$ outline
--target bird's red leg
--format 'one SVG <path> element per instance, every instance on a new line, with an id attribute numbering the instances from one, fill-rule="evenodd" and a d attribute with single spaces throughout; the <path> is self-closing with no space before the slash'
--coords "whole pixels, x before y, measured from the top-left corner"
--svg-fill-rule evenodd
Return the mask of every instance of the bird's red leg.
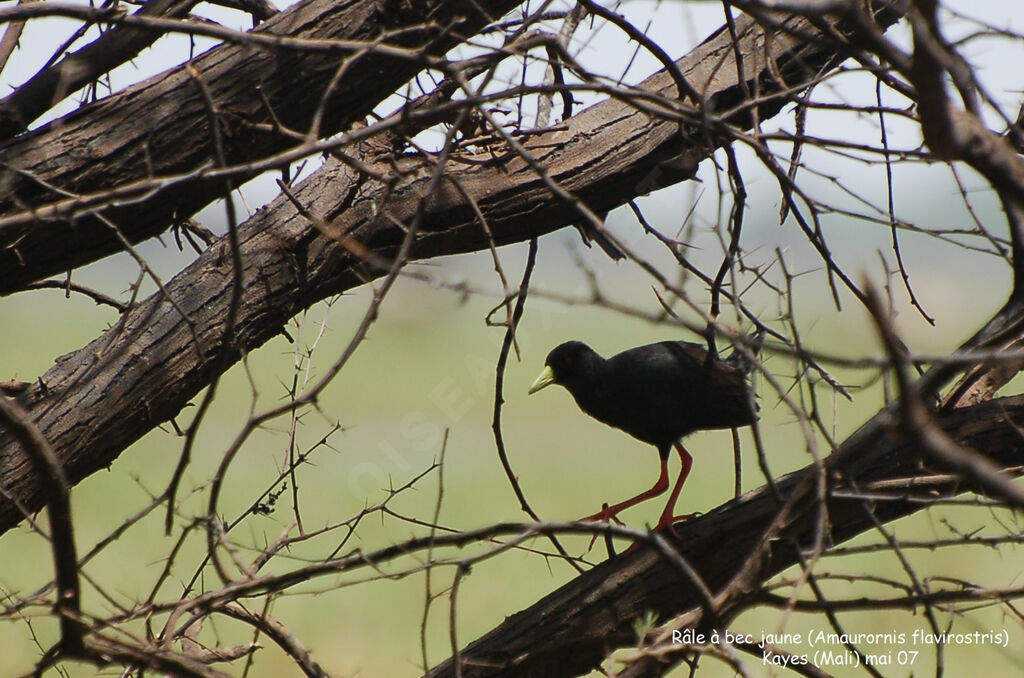
<path id="1" fill-rule="evenodd" d="M 681 461 L 681 470 L 657 525 L 655 529 L 659 530 L 669 526 L 675 522 L 692 518 L 694 514 L 679 515 L 679 516 L 674 515 L 675 505 L 683 485 L 685 482 L 692 466 L 692 457 L 688 452 L 679 442 L 674 445 L 679 454 Z M 663 470 L 667 467 L 663 464 Z"/>
<path id="2" fill-rule="evenodd" d="M 616 517 L 618 513 L 639 503 L 663 493 L 668 488 L 668 465 L 667 458 L 662 458 L 661 463 L 661 470 L 659 478 L 651 488 L 627 500 L 603 509 L 597 513 L 580 519 L 582 521 L 604 521 L 613 520 L 620 523 Z"/>
<path id="3" fill-rule="evenodd" d="M 613 521 L 620 525 L 624 525 L 616 516 L 620 512 L 653 497 L 661 494 L 668 488 L 668 462 L 667 455 L 661 459 L 661 469 L 659 477 L 655 484 L 649 489 L 629 499 L 609 507 L 605 505 L 598 513 L 579 519 L 583 521 Z M 588 552 L 593 546 L 599 534 L 595 533 L 588 547 Z"/>

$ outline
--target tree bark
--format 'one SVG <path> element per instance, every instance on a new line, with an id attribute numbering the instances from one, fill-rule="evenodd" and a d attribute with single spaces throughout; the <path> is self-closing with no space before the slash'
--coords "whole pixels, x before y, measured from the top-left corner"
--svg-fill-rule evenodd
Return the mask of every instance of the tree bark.
<path id="1" fill-rule="evenodd" d="M 281 331 L 288 319 L 317 301 L 381 274 L 309 224 L 283 196 L 239 228 L 244 288 L 232 346 L 221 345 L 230 306 L 232 271 L 228 242 L 218 242 L 166 285 L 167 296 L 157 293 L 127 313 L 120 323 L 85 347 L 63 358 L 19 398 L 60 457 L 73 484 L 109 464 L 130 444 L 174 415 L 219 373 Z M 387 177 L 379 183 L 331 162 L 294 191 L 296 200 L 337 234 L 359 242 L 381 257 L 393 256 L 404 235 L 403 226 L 422 206 L 425 211 L 411 257 L 422 258 L 484 249 L 490 243 L 475 215 L 474 204 L 482 211 L 497 244 L 520 241 L 556 230 L 581 219 L 572 205 L 553 199 L 549 188 L 525 160 L 512 154 L 493 164 L 452 164 L 440 191 L 425 196 L 433 166 L 430 158 L 376 156 L 370 144 L 356 154 Z M 648 190 L 687 179 L 691 174 L 674 170 L 682 154 L 691 166 L 714 150 L 680 133 L 680 122 L 646 113 L 630 103 L 609 99 L 565 121 L 565 127 L 531 137 L 523 143 L 551 177 L 597 212 L 609 210 Z M 748 19 L 737 21 L 738 46 L 724 27 L 677 64 L 713 111 L 733 112 L 724 120 L 737 125 L 751 124 L 750 97 L 756 95 L 760 119 L 773 114 L 844 49 L 805 21 L 791 16 L 768 32 Z M 44 505 L 40 482 L 15 441 L 0 434 L 0 533 Z M 643 83 L 643 90 L 675 94 L 673 79 L 663 70 Z M 882 26 L 890 25 L 898 16 L 889 10 L 878 15 Z"/>
<path id="2" fill-rule="evenodd" d="M 410 47 L 410 59 L 351 49 L 329 52 L 249 44 L 224 44 L 180 65 L 0 146 L 0 295 L 10 294 L 35 281 L 99 259 L 123 248 L 109 225 L 89 214 L 97 208 L 132 243 L 160 233 L 225 195 L 225 179 L 205 176 L 215 162 L 210 103 L 214 105 L 227 164 L 236 165 L 266 158 L 300 143 L 279 126 L 306 135 L 317 111 L 323 111 L 318 137 L 328 137 L 364 118 L 372 109 L 425 66 L 414 54 L 439 56 L 515 6 L 517 0 L 460 0 L 440 2 L 396 2 L 389 0 L 308 0 L 272 18 L 252 33 L 321 41 L 344 40 L 371 42 L 383 38 L 386 45 Z M 259 172 L 251 170 L 232 177 L 236 187 Z M 118 207 L 106 207 L 111 189 L 119 190 Z M 333 82 L 341 67 L 347 67 L 344 78 Z M 196 80 L 204 82 L 210 101 Z"/>
<path id="3" fill-rule="evenodd" d="M 665 534 L 674 549 L 690 564 L 713 593 L 731 585 L 739 572 L 747 573 L 756 584 L 802 561 L 797 550 L 812 547 L 821 511 L 826 511 L 826 544 L 838 544 L 886 522 L 926 508 L 930 501 L 974 490 L 957 473 L 946 473 L 931 461 L 929 455 L 894 433 L 887 413 L 871 420 L 825 461 L 823 470 L 812 465 L 775 481 L 786 507 L 786 518 L 773 540 L 763 538 L 782 505 L 766 486 L 735 499 L 708 514 L 676 525 L 676 535 Z M 634 621 L 653 611 L 661 623 L 683 614 L 700 611 L 703 599 L 687 575 L 647 546 L 632 554 L 609 559 L 515 615 L 458 653 L 463 678 L 531 677 L 539 678 L 581 675 L 593 669 L 615 649 L 637 645 Z M 1024 422 L 1024 396 L 1013 396 L 942 413 L 935 422 L 948 436 L 1019 477 L 1024 463 L 1024 440 L 1019 433 Z M 760 588 L 743 589 L 719 615 L 727 617 L 756 602 L 745 595 Z M 456 675 L 453 657 L 427 673 L 427 678 L 448 678 Z M 817 498 L 817 480 L 823 472 L 826 487 L 824 503 Z"/>
<path id="4" fill-rule="evenodd" d="M 41 70 L 0 101 L 0 139 L 6 141 L 27 130 L 28 125 L 65 98 L 108 72 L 134 58 L 161 37 L 159 32 L 119 27 L 106 31 L 92 43 L 62 58 L 59 62 Z M 186 17 L 198 0 L 152 0 L 138 10 L 138 15 L 171 18 Z"/>

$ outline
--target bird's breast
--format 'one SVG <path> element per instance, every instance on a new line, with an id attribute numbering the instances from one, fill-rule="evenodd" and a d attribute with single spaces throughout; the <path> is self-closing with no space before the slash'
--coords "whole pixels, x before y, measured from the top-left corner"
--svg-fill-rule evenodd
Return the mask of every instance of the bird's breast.
<path id="1" fill-rule="evenodd" d="M 586 388 L 573 390 L 573 394 L 579 407 L 587 414 L 610 426 L 623 430 L 635 438 L 658 447 L 668 446 L 696 430 L 731 428 L 750 424 L 756 419 L 751 409 L 746 383 L 740 374 L 736 384 L 704 383 L 699 379 L 661 379 L 639 375 L 621 375 L 616 379 L 595 382 Z"/>

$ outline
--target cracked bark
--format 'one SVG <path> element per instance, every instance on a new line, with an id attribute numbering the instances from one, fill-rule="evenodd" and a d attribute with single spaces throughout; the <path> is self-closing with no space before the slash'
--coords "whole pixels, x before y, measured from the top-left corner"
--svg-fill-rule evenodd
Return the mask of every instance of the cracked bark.
<path id="1" fill-rule="evenodd" d="M 423 60 L 368 53 L 352 56 L 353 49 L 333 53 L 266 46 L 223 44 L 190 61 L 89 105 L 72 114 L 0 146 L 0 296 L 17 291 L 25 284 L 95 261 L 122 248 L 109 226 L 92 216 L 72 196 L 98 195 L 118 187 L 124 192 L 118 206 L 101 211 L 133 243 L 161 233 L 223 195 L 223 180 L 205 177 L 213 153 L 207 104 L 187 66 L 206 81 L 218 111 L 228 163 L 238 164 L 264 158 L 296 145 L 295 138 L 277 131 L 278 123 L 305 135 L 340 64 L 348 57 L 354 59 L 344 77 L 327 96 L 319 135 L 325 137 L 351 126 L 423 68 Z M 513 0 L 398 3 L 387 0 L 358 1 L 308 0 L 274 17 L 252 32 L 303 39 L 373 41 L 390 32 L 402 31 L 385 44 L 420 49 L 425 54 L 439 56 L 518 4 Z M 19 221 L 10 219 L 64 200 L 64 207 L 52 216 Z M 256 173 L 238 175 L 239 184 Z"/>

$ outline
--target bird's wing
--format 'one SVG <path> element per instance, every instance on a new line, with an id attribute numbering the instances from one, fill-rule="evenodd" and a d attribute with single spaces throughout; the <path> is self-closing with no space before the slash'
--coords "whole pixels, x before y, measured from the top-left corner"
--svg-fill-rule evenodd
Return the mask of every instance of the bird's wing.
<path id="1" fill-rule="evenodd" d="M 634 348 L 612 357 L 609 361 L 611 372 L 619 374 L 622 379 L 628 374 L 631 379 L 654 386 L 663 387 L 670 384 L 682 384 L 698 382 L 705 370 L 717 371 L 722 366 L 730 370 L 735 369 L 718 361 L 708 362 L 706 349 L 698 344 L 679 341 L 664 341 Z"/>
<path id="2" fill-rule="evenodd" d="M 698 368 L 705 364 L 709 353 L 704 346 L 695 343 L 679 341 L 665 341 L 654 345 L 664 349 L 655 353 L 658 360 L 675 363 L 686 370 Z"/>

